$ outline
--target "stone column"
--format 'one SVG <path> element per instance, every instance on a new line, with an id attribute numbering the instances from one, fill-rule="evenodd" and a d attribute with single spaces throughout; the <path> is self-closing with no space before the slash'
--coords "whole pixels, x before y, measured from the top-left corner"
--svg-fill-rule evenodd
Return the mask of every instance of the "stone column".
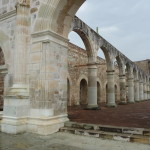
<path id="1" fill-rule="evenodd" d="M 143 83 L 144 82 L 140 81 L 139 94 L 140 101 L 143 101 Z"/>
<path id="2" fill-rule="evenodd" d="M 114 70 L 110 71 L 107 71 L 107 92 L 106 90 L 107 96 L 107 106 L 110 107 L 116 107 L 115 98 L 115 89 L 114 84 L 115 86 L 114 81 L 114 72 L 115 74 Z"/>
<path id="3" fill-rule="evenodd" d="M 145 81 L 144 86 L 144 100 L 147 100 L 147 83 Z"/>
<path id="4" fill-rule="evenodd" d="M 29 96 L 28 85 L 26 85 L 26 74 L 27 76 L 26 67 L 26 59 L 28 44 L 28 40 L 29 32 L 28 34 L 29 26 L 29 15 L 30 11 L 29 4 L 30 6 L 29 1 L 23 0 L 25 1 L 18 1 L 17 5 L 16 6 L 16 13 L 17 11 L 16 18 L 16 22 L 15 39 L 14 60 L 14 68 L 13 81 L 13 85 L 5 96 L 4 99 L 4 111 L 2 123 L 2 132 L 10 133 L 15 134 L 23 132 L 27 131 L 26 130 L 27 119 L 29 110 Z"/>
<path id="5" fill-rule="evenodd" d="M 90 109 L 94 109 L 98 108 L 97 99 L 97 66 L 91 65 L 93 66 L 88 67 L 88 104 L 87 108 Z"/>
<path id="6" fill-rule="evenodd" d="M 134 96 L 135 102 L 139 102 L 140 101 L 139 96 L 139 80 L 135 80 L 134 85 L 135 83 L 134 88 L 135 86 L 134 91 Z"/>
<path id="7" fill-rule="evenodd" d="M 128 103 L 134 103 L 135 102 L 134 99 L 134 79 L 130 77 L 129 79 L 128 77 Z"/>
<path id="8" fill-rule="evenodd" d="M 126 104 L 127 103 L 126 100 L 126 76 L 124 75 L 120 75 L 120 104 Z"/>

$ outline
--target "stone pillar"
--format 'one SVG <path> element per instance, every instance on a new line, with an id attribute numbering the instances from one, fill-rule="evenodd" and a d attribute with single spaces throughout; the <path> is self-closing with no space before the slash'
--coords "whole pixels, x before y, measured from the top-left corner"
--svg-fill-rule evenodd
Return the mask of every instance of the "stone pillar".
<path id="1" fill-rule="evenodd" d="M 135 102 L 139 102 L 140 101 L 139 96 L 139 80 L 135 80 L 134 85 L 135 89 L 134 87 L 134 96 Z"/>
<path id="2" fill-rule="evenodd" d="M 32 67 L 34 63 L 36 66 L 31 68 L 29 73 L 30 75 L 30 99 L 31 103 L 29 115 L 28 120 L 28 132 L 45 135 L 51 134 L 59 131 L 60 128 L 64 126 L 64 122 L 68 121 L 67 108 L 67 81 L 68 63 L 67 59 L 68 55 L 68 39 L 65 38 L 53 32 L 48 30 L 48 31 L 37 32 L 32 34 L 32 43 L 30 57 L 30 64 Z"/>
<path id="3" fill-rule="evenodd" d="M 128 78 L 128 103 L 134 103 L 135 102 L 134 99 L 134 79 L 132 78 Z"/>
<path id="4" fill-rule="evenodd" d="M 97 66 L 93 66 L 95 65 L 88 67 L 88 104 L 87 108 L 90 109 L 94 109 L 98 108 L 97 99 Z"/>
<path id="5" fill-rule="evenodd" d="M 124 75 L 120 75 L 120 104 L 126 104 L 127 103 L 126 100 L 126 76 Z"/>
<path id="6" fill-rule="evenodd" d="M 144 86 L 144 100 L 147 100 L 147 83 L 145 81 Z"/>
<path id="7" fill-rule="evenodd" d="M 114 84 L 115 86 L 114 81 L 114 73 L 116 72 L 112 71 L 107 71 L 107 92 L 106 90 L 107 98 L 107 106 L 110 107 L 116 107 L 115 98 L 115 89 Z"/>
<path id="8" fill-rule="evenodd" d="M 143 83 L 144 82 L 140 81 L 139 94 L 140 101 L 143 101 Z"/>
<path id="9" fill-rule="evenodd" d="M 10 133 L 15 134 L 23 132 L 27 131 L 26 130 L 27 124 L 27 120 L 29 109 L 29 94 L 28 87 L 26 84 L 26 73 L 27 75 L 26 68 L 26 57 L 28 44 L 29 16 L 30 10 L 29 5 L 29 1 L 23 0 L 25 1 L 18 1 L 16 8 L 17 15 L 16 16 L 16 23 L 15 38 L 15 42 L 14 63 L 14 68 L 13 81 L 13 85 L 5 96 L 4 99 L 4 110 L 2 122 L 2 132 Z"/>

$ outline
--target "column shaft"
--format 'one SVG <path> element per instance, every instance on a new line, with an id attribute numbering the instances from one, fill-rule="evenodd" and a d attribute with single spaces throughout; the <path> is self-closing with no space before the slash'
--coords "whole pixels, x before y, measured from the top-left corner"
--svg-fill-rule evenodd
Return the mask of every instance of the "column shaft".
<path id="1" fill-rule="evenodd" d="M 134 79 L 133 78 L 129 78 L 128 81 L 128 102 L 130 103 L 134 103 Z"/>
<path id="2" fill-rule="evenodd" d="M 107 106 L 110 107 L 116 107 L 115 98 L 115 89 L 114 84 L 115 86 L 114 81 L 114 71 L 107 71 L 107 92 L 106 90 L 107 96 Z"/>
<path id="3" fill-rule="evenodd" d="M 139 96 L 139 81 L 137 80 L 135 80 L 135 84 L 134 88 L 135 86 L 134 91 L 135 102 L 139 102 L 140 101 Z"/>
<path id="4" fill-rule="evenodd" d="M 125 75 L 121 75 L 120 78 L 120 104 L 126 104 L 126 76 Z"/>
<path id="5" fill-rule="evenodd" d="M 140 101 L 143 101 L 143 82 L 140 82 L 139 93 Z"/>
<path id="6" fill-rule="evenodd" d="M 144 86 L 144 99 L 147 100 L 147 83 L 145 83 Z"/>
<path id="7" fill-rule="evenodd" d="M 96 108 L 98 107 L 97 102 L 97 67 L 95 66 L 90 66 L 88 69 L 88 104 L 87 108 L 91 109 Z"/>

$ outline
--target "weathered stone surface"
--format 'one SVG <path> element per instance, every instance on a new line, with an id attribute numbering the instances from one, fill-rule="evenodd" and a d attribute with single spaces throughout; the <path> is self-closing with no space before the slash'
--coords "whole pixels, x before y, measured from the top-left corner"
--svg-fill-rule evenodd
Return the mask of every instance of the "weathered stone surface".
<path id="1" fill-rule="evenodd" d="M 139 88 L 141 101 L 146 100 L 150 98 L 149 89 L 150 91 L 149 85 L 150 77 L 139 68 L 118 50 L 81 20 L 74 16 L 76 12 L 85 0 L 60 0 L 62 1 L 56 0 L 51 1 L 47 0 L 0 0 L 0 66 L 5 65 L 8 72 L 3 73 L 3 68 L 0 68 L 0 105 L 2 105 L 2 98 L 4 98 L 4 109 L 2 125 L 2 131 L 9 133 L 18 133 L 27 131 L 46 135 L 58 131 L 60 127 L 62 127 L 67 120 L 67 105 L 78 105 L 82 104 L 87 105 L 91 109 L 97 109 L 98 103 L 105 102 L 111 107 L 116 106 L 116 102 L 120 100 L 120 95 L 121 95 L 125 101 L 127 94 L 123 94 L 126 84 L 122 85 L 123 89 L 120 94 L 120 88 L 119 79 L 118 75 L 126 75 L 126 71 L 127 71 L 126 79 L 124 78 L 124 83 L 127 78 L 133 80 L 128 83 L 126 91 L 128 92 L 128 101 L 134 101 L 134 78 L 141 83 Z M 68 35 L 71 30 L 73 30 L 81 36 L 85 44 L 87 51 L 84 50 L 70 43 L 68 45 Z M 101 48 L 107 59 L 105 60 L 97 57 L 98 48 Z M 113 62 L 117 59 L 117 64 Z M 126 70 L 125 69 L 125 68 L 131 68 Z"/>

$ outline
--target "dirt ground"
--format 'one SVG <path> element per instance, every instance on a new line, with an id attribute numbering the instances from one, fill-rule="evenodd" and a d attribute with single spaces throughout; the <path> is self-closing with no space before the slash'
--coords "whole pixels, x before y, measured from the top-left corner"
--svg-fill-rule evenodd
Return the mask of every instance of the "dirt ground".
<path id="1" fill-rule="evenodd" d="M 82 123 L 87 123 L 96 124 L 107 125 L 118 126 L 129 127 L 146 128 L 150 128 L 150 101 L 146 101 L 138 103 L 123 105 L 119 105 L 115 108 L 108 108 L 103 104 L 100 105 L 100 110 L 84 110 L 85 106 L 80 106 L 68 107 L 68 112 L 70 121 L 72 121 Z"/>
<path id="2" fill-rule="evenodd" d="M 148 145 L 134 143 L 130 143 L 126 142 L 109 140 L 104 140 L 99 138 L 95 138 L 82 136 L 59 132 L 48 136 L 42 136 L 34 134 L 24 133 L 26 134 L 11 135 L 5 134 L 0 132 L 0 150 L 150 150 L 150 146 Z"/>

